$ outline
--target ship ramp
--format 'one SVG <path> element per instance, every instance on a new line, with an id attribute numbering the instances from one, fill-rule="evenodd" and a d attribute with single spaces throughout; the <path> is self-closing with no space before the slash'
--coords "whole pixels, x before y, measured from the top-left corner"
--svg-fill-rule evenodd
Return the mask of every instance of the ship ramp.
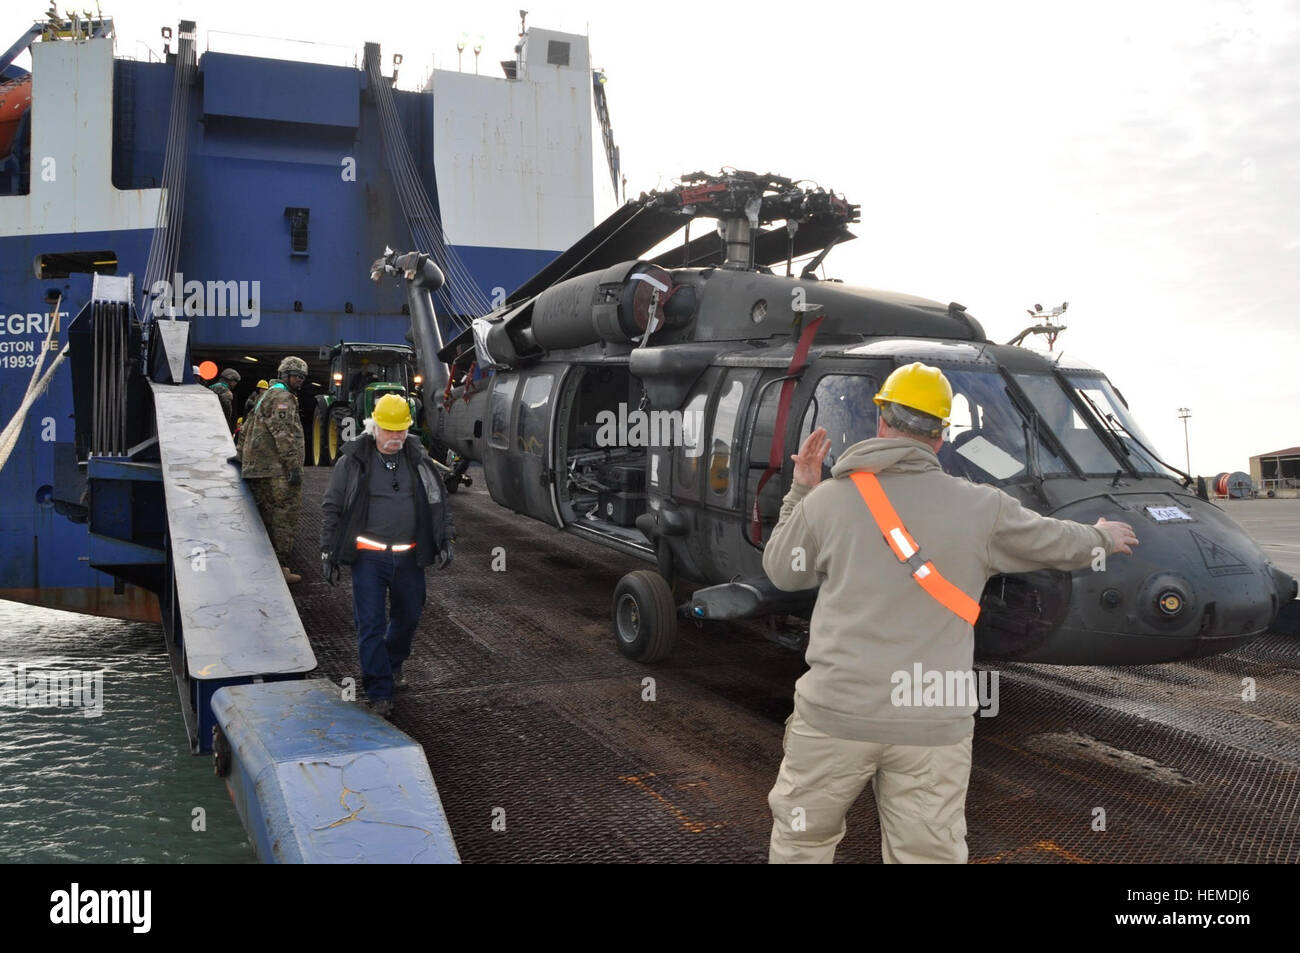
<path id="1" fill-rule="evenodd" d="M 168 647 L 194 749 L 213 750 L 217 773 L 224 778 L 258 856 L 265 862 L 338 862 L 457 863 L 456 849 L 422 748 L 405 734 L 351 700 L 354 692 L 321 679 L 304 679 L 318 664 L 252 496 L 232 458 L 235 450 L 220 404 L 203 385 L 151 382 L 166 513 L 169 584 L 159 594 Z"/>

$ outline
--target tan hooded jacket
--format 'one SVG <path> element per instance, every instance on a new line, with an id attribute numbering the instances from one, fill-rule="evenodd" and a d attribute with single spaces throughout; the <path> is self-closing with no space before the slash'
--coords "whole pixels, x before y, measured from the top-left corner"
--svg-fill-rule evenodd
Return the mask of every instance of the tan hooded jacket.
<path id="1" fill-rule="evenodd" d="M 991 575 L 1051 568 L 1067 571 L 1088 565 L 1100 552 L 1113 552 L 1109 534 L 1094 526 L 1039 516 L 1002 491 L 945 474 L 929 446 L 908 438 L 873 438 L 850 446 L 832 469 L 832 477 L 811 490 L 796 483 L 785 497 L 779 521 L 763 554 L 763 568 L 776 586 L 787 591 L 821 586 L 811 620 L 806 660 L 811 669 L 796 682 L 795 706 L 808 723 L 834 737 L 891 744 L 936 746 L 957 743 L 973 730 L 975 703 L 953 704 L 960 696 L 954 691 L 940 704 L 917 704 L 909 688 L 916 673 L 938 672 L 950 683 L 973 666 L 974 628 L 935 600 L 915 582 L 890 549 L 849 474 L 857 470 L 872 471 L 926 560 L 932 561 L 941 575 L 977 601 Z"/>

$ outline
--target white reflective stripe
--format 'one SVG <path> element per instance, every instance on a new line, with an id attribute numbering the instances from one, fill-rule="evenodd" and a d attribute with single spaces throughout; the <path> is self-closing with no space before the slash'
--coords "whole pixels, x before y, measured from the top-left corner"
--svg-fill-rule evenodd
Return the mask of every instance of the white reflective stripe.
<path id="1" fill-rule="evenodd" d="M 394 552 L 402 552 L 407 551 L 413 548 L 416 544 L 413 543 L 409 544 L 395 544 L 391 547 Z"/>
<path id="2" fill-rule="evenodd" d="M 656 279 L 644 273 L 639 273 L 631 276 L 631 280 L 637 280 L 646 282 L 662 293 L 668 291 L 668 286 Z"/>
<path id="3" fill-rule="evenodd" d="M 356 539 L 358 543 L 387 549 L 386 544 L 378 541 L 372 540 L 362 536 L 358 536 Z"/>
<path id="4" fill-rule="evenodd" d="M 929 565 L 923 565 L 915 571 L 913 575 L 919 579 L 926 578 L 930 573 Z"/>
<path id="5" fill-rule="evenodd" d="M 916 551 L 909 544 L 906 537 L 900 528 L 895 528 L 890 530 L 890 536 L 894 540 L 905 559 L 909 558 L 914 555 Z"/>

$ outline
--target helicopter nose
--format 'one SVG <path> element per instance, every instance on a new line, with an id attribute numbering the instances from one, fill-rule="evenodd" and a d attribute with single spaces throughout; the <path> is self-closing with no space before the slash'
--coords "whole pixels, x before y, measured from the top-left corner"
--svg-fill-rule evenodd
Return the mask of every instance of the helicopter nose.
<path id="1" fill-rule="evenodd" d="M 1092 524 L 1099 517 L 1131 523 L 1140 541 L 1131 555 L 1112 554 L 1070 574 L 1068 608 L 1054 645 L 1042 653 L 1081 659 L 1099 653 L 1120 665 L 1155 662 L 1213 654 L 1265 631 L 1285 604 L 1296 596 L 1296 580 L 1275 568 L 1252 538 L 1221 510 L 1206 502 L 1179 496 L 1176 503 L 1183 518 L 1169 519 L 1169 495 L 1148 494 L 1130 497 L 1113 495 L 1082 500 L 1059 509 L 1051 516 Z"/>
<path id="2" fill-rule="evenodd" d="M 1081 623 L 1094 631 L 1123 632 L 1144 639 L 1183 642 L 1188 654 L 1206 654 L 1217 641 L 1264 632 L 1284 603 L 1294 595 L 1295 580 L 1274 568 L 1254 540 L 1216 507 L 1202 501 L 1178 500 L 1186 519 L 1158 521 L 1151 511 L 1167 512 L 1167 497 L 1164 506 L 1147 507 L 1143 498 L 1125 502 L 1126 511 L 1117 512 L 1100 501 L 1084 501 L 1052 515 L 1066 519 L 1095 521 L 1098 515 L 1131 523 L 1140 541 L 1130 556 L 1112 554 L 1101 565 L 1073 573 L 1073 592 Z"/>

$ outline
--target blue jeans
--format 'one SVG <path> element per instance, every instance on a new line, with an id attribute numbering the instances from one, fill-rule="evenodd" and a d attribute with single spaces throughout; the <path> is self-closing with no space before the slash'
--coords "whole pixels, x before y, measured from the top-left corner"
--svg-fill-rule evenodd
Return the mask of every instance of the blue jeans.
<path id="1" fill-rule="evenodd" d="M 400 553 L 360 550 L 351 571 L 354 606 L 363 689 L 371 700 L 391 699 L 394 692 L 393 668 L 401 666 L 410 655 L 412 637 L 426 600 L 425 576 L 418 564 L 413 550 Z M 386 605 L 386 595 L 391 606 L 391 618 Z"/>

